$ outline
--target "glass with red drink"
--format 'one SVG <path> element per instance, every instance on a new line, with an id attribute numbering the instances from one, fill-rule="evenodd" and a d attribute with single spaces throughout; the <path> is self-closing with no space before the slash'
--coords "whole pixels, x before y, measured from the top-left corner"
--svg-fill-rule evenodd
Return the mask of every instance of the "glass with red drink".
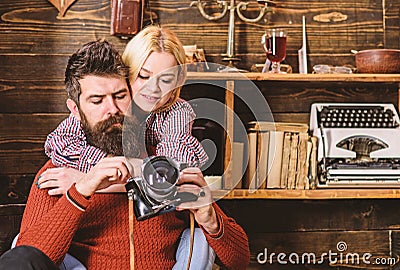
<path id="1" fill-rule="evenodd" d="M 266 53 L 268 61 L 271 61 L 271 73 L 284 73 L 280 71 L 280 62 L 284 60 L 286 56 L 286 47 L 287 31 L 280 29 L 268 29 L 262 37 L 261 42 Z"/>

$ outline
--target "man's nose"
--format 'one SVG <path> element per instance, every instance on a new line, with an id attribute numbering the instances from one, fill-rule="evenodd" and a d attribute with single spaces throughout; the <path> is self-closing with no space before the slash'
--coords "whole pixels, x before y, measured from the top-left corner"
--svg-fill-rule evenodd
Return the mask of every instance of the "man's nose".
<path id="1" fill-rule="evenodd" d="M 107 105 L 107 113 L 112 114 L 110 115 L 114 115 L 118 113 L 119 111 L 120 113 L 120 109 L 115 99 L 111 98 L 109 100 L 108 98 Z"/>

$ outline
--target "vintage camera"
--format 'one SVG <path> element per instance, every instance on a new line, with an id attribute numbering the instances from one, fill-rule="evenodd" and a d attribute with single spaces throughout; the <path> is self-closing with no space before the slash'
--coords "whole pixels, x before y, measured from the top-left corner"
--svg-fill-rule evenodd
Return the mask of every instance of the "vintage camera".
<path id="1" fill-rule="evenodd" d="M 125 186 L 129 199 L 133 201 L 134 207 L 134 213 L 138 221 L 144 220 L 165 213 L 175 210 L 178 205 L 184 202 L 196 201 L 199 196 L 204 196 L 204 191 L 197 195 L 190 192 L 178 192 L 176 184 L 178 182 L 180 171 L 187 167 L 187 164 L 178 162 L 170 158 L 163 156 L 153 156 L 144 160 L 142 167 L 142 174 L 141 176 L 130 179 Z"/>

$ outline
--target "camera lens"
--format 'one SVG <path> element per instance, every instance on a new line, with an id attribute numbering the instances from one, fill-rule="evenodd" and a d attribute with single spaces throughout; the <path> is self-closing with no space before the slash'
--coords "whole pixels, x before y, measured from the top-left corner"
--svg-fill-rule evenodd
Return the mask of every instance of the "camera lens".
<path id="1" fill-rule="evenodd" d="M 176 191 L 175 186 L 178 180 L 179 176 L 179 171 L 174 161 L 166 157 L 162 156 L 157 156 L 152 158 L 144 164 L 143 171 L 143 176 L 148 193 L 156 200 L 161 201 L 166 199 Z"/>
<path id="2" fill-rule="evenodd" d="M 152 162 L 147 167 L 145 171 L 145 178 L 148 179 L 148 184 L 156 188 L 161 188 L 159 189 L 167 188 L 170 186 L 175 184 L 177 179 L 177 169 L 166 160 L 156 160 Z"/>

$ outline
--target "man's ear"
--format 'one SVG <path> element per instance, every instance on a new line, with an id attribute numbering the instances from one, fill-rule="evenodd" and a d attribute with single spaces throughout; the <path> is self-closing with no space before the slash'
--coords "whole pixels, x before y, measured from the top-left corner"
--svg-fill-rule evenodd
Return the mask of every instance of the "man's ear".
<path id="1" fill-rule="evenodd" d="M 76 103 L 71 99 L 67 99 L 67 106 L 71 113 L 80 121 L 81 119 L 78 107 Z"/>

